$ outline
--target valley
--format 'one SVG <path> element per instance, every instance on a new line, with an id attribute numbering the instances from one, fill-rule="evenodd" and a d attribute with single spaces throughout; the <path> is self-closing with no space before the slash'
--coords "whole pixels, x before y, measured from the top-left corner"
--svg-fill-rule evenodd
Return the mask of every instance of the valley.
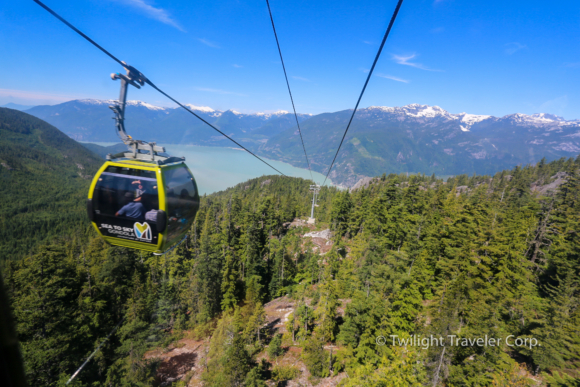
<path id="1" fill-rule="evenodd" d="M 105 150 L 92 145 L 93 153 L 52 126 L 23 112 L 0 108 L 3 241 L 2 270 L 29 383 L 36 386 L 61 386 L 105 337 L 112 336 L 74 380 L 76 386 L 108 385 L 121 386 L 339 386 L 346 387 L 395 385 L 421 387 L 427 385 L 538 386 L 561 387 L 578 384 L 580 308 L 577 280 L 580 276 L 578 221 L 580 217 L 580 158 L 562 158 L 520 166 L 490 174 L 461 174 L 442 180 L 435 175 L 394 173 L 362 178 L 350 189 L 323 186 L 315 210 L 316 224 L 307 223 L 310 207 L 309 180 L 270 175 L 253 178 L 201 198 L 201 206 L 184 242 L 163 256 L 105 244 L 88 225 L 84 207 L 88 184 Z M 457 337 L 473 343 L 459 347 L 445 340 L 441 346 L 401 346 L 378 339 L 394 336 L 407 340 L 411 337 Z M 540 346 L 479 346 L 474 337 L 532 337 Z M 379 157 L 356 131 L 352 146 L 366 158 Z M 553 132 L 567 133 L 569 123 L 551 127 Z M 468 130 L 476 133 L 476 122 Z"/>
<path id="2" fill-rule="evenodd" d="M 6 1 L 0 10 L 1 79 L 0 92 L 0 385 L 27 387 L 580 387 L 580 76 L 578 5 L 574 2 L 447 1 L 207 2 L 138 0 L 72 1 Z"/>

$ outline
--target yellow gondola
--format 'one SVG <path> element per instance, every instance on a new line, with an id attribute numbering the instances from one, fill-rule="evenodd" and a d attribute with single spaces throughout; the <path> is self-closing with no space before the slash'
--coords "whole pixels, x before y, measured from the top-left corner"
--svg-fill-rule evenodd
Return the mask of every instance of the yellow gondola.
<path id="1" fill-rule="evenodd" d="M 132 67 L 126 65 L 127 75 L 112 74 L 113 80 L 121 79 L 121 90 L 119 104 L 111 107 L 115 114 L 117 132 L 122 140 L 129 148 L 128 152 L 107 156 L 108 161 L 101 167 L 95 176 L 90 187 L 87 203 L 88 216 L 99 235 L 110 244 L 162 254 L 182 240 L 191 226 L 199 207 L 199 196 L 195 179 L 182 158 L 160 155 L 165 149 L 155 144 L 134 139 L 126 134 L 124 123 L 127 89 L 129 84 L 138 88 L 144 85 L 146 78 Z"/>
<path id="2" fill-rule="evenodd" d="M 156 253 L 162 253 L 180 241 L 191 226 L 199 207 L 199 197 L 195 179 L 184 162 L 178 162 L 161 165 L 133 160 L 107 161 L 100 169 L 94 178 L 89 193 L 87 208 L 89 217 L 97 232 L 110 244 L 149 251 Z"/>

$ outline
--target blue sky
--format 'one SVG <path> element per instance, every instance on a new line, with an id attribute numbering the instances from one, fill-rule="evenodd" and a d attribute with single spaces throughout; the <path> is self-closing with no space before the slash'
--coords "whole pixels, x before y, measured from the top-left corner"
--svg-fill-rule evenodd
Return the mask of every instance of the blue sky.
<path id="1" fill-rule="evenodd" d="M 540 112 L 556 114 L 568 119 L 580 119 L 580 5 L 579 1 L 405 0 L 361 105 L 401 106 L 412 103 L 437 105 L 453 113 L 464 112 L 500 116 L 517 112 L 529 114 Z M 160 87 L 182 102 L 223 110 L 232 109 L 243 112 L 292 110 L 287 92 L 265 1 L 76 0 L 46 0 L 46 4 L 121 59 L 136 67 Z M 271 4 L 298 112 L 315 114 L 353 108 L 394 8 L 397 0 L 367 1 L 332 1 L 272 0 Z M 54 104 L 77 98 L 117 99 L 119 84 L 110 80 L 109 74 L 123 69 L 30 0 L 14 2 L 3 2 L 0 12 L 0 103 Z M 129 98 L 164 106 L 173 105 L 150 88 L 130 90 Z"/>

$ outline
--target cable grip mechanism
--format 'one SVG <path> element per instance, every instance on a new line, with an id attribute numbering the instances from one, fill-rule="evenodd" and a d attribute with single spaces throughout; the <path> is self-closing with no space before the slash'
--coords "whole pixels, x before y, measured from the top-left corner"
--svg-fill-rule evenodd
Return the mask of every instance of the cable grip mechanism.
<path id="1" fill-rule="evenodd" d="M 124 152 L 113 155 L 109 154 L 107 156 L 108 160 L 119 158 L 125 158 L 150 161 L 162 164 L 185 160 L 185 158 L 158 156 L 158 152 L 165 153 L 165 148 L 155 145 L 157 144 L 134 139 L 127 133 L 124 124 L 128 86 L 131 85 L 139 89 L 150 81 L 140 72 L 133 67 L 121 61 L 126 71 L 126 75 L 119 73 L 111 73 L 111 80 L 121 80 L 121 86 L 118 104 L 109 106 L 115 114 L 116 130 L 123 143 L 128 146 L 128 152 Z"/>
<path id="2" fill-rule="evenodd" d="M 109 106 L 115 114 L 114 118 L 116 122 L 117 133 L 123 142 L 128 145 L 127 141 L 131 141 L 131 137 L 127 135 L 124 125 L 124 120 L 128 85 L 129 84 L 139 89 L 149 80 L 144 75 L 133 67 L 122 62 L 127 74 L 125 75 L 118 73 L 111 74 L 111 80 L 121 80 L 121 86 L 119 100 L 118 104 L 116 105 Z"/>

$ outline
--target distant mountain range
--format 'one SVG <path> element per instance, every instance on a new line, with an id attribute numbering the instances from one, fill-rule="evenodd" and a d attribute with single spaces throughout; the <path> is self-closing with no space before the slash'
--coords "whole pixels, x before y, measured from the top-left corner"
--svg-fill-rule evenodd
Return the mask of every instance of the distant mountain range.
<path id="1" fill-rule="evenodd" d="M 550 114 L 513 114 L 502 117 L 475 115 L 466 113 L 452 114 L 437 106 L 412 104 L 401 107 L 371 107 L 358 110 L 330 176 L 334 183 L 352 186 L 362 177 L 401 172 L 447 175 L 467 173 L 489 174 L 518 165 L 537 162 L 544 157 L 549 160 L 565 157 L 576 157 L 580 151 L 580 120 L 568 121 Z M 284 161 L 299 167 L 307 167 L 293 115 L 287 112 L 244 114 L 230 110 L 222 111 L 189 105 L 196 113 L 251 149 L 268 158 Z M 130 101 L 127 108 L 126 125 L 129 133 L 138 138 L 165 143 L 231 146 L 230 142 L 182 109 L 157 107 L 140 101 Z M 85 141 L 118 141 L 115 134 L 112 113 L 108 107 L 115 100 L 75 100 L 58 105 L 33 107 L 26 112 L 50 123 L 75 139 Z M 299 114 L 307 150 L 314 170 L 325 173 L 335 153 L 352 110 L 314 115 Z"/>
<path id="2" fill-rule="evenodd" d="M 155 106 L 139 101 L 128 101 L 126 111 L 126 129 L 135 138 L 165 143 L 211 145 L 216 146 L 236 146 L 182 108 L 167 108 Z M 100 100 L 86 99 L 84 100 L 75 100 L 52 106 L 38 106 L 28 110 L 27 112 L 55 126 L 74 139 L 81 141 L 111 142 L 119 140 L 114 129 L 113 113 L 108 107 L 115 104 L 116 100 Z M 270 137 L 290 127 L 295 120 L 293 115 L 285 111 L 270 113 L 243 114 L 232 110 L 219 111 L 206 107 L 187 105 L 198 115 L 238 141 L 259 145 Z M 303 120 L 308 118 L 312 115 L 300 114 L 298 119 Z"/>
<path id="3" fill-rule="evenodd" d="M 14 110 L 18 110 L 22 111 L 27 110 L 35 106 L 30 105 L 23 105 L 12 103 L 7 103 L 7 104 L 0 106 L 0 107 L 13 109 Z"/>
<path id="4" fill-rule="evenodd" d="M 580 151 L 580 120 L 567 121 L 559 117 L 547 114 L 514 114 L 501 117 L 475 115 L 464 113 L 452 114 L 436 106 L 411 104 L 403 107 L 372 107 L 358 110 L 330 176 L 334 182 L 353 186 L 361 177 L 400 172 L 452 175 L 467 173 L 489 174 L 521 164 L 534 163 L 545 157 L 549 160 L 565 157 L 576 157 Z M 323 173 L 331 162 L 352 110 L 346 110 L 341 112 L 320 114 L 309 119 L 301 125 L 313 169 Z M 272 137 L 260 149 L 260 154 L 299 166 L 305 166 L 299 137 L 293 127 Z"/>

